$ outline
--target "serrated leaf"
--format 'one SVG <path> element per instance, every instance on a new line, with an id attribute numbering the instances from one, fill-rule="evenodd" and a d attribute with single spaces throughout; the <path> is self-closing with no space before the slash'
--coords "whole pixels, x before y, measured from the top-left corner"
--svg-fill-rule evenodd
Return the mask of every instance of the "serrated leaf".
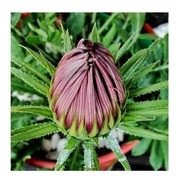
<path id="1" fill-rule="evenodd" d="M 49 86 L 45 84 L 41 81 L 31 75 L 28 74 L 18 69 L 12 67 L 11 70 L 12 73 L 19 78 L 32 87 L 40 93 L 47 96 L 48 90 L 49 90 Z"/>
<path id="2" fill-rule="evenodd" d="M 51 76 L 53 76 L 55 71 L 55 67 L 40 53 L 40 54 L 34 51 L 27 47 L 20 45 L 22 47 L 28 51 L 42 66 L 49 72 Z"/>
<path id="3" fill-rule="evenodd" d="M 119 130 L 124 132 L 125 133 L 135 136 L 141 137 L 149 139 L 160 140 L 166 140 L 166 141 L 168 140 L 168 136 L 163 134 L 157 133 L 156 132 L 145 129 L 143 129 L 139 127 L 135 127 L 126 125 L 120 124 L 117 129 L 119 129 Z"/>
<path id="4" fill-rule="evenodd" d="M 155 118 L 151 118 L 143 116 L 133 115 L 129 114 L 128 116 L 127 114 L 122 118 L 121 122 L 122 124 L 126 124 L 134 122 L 145 121 L 150 121 L 155 120 Z"/>
<path id="5" fill-rule="evenodd" d="M 35 94 L 41 95 L 41 94 L 29 86 L 30 85 L 24 84 L 24 82 L 17 78 L 12 77 L 11 80 L 11 91 L 16 90 L 16 91 L 20 91 L 21 93 L 21 91 L 30 93 Z"/>
<path id="6" fill-rule="evenodd" d="M 59 131 L 58 127 L 52 122 L 47 122 L 45 123 L 34 124 L 32 125 L 23 127 L 18 129 L 12 130 L 11 135 L 11 141 L 14 142 L 28 141 L 28 140 L 42 137 L 46 135 L 54 133 Z"/>
<path id="7" fill-rule="evenodd" d="M 115 155 L 117 158 L 117 159 L 122 165 L 126 171 L 130 171 L 131 169 L 127 159 L 120 148 L 120 147 L 116 139 L 117 138 L 114 138 L 111 134 L 110 132 L 107 137 L 104 139 L 107 147 L 112 150 L 112 151 Z"/>
<path id="8" fill-rule="evenodd" d="M 153 100 L 151 101 L 135 102 L 136 103 L 127 104 L 126 109 L 128 111 L 137 110 L 152 109 L 167 109 L 168 107 L 168 100 Z"/>
<path id="9" fill-rule="evenodd" d="M 38 77 L 42 80 L 49 85 L 50 83 L 50 79 L 49 79 L 43 74 L 36 70 L 31 64 L 19 59 L 20 58 L 13 57 L 11 58 L 12 62 L 13 62 L 17 65 L 28 70 L 28 71 Z"/>
<path id="10" fill-rule="evenodd" d="M 84 149 L 84 169 L 87 170 L 100 170 L 98 159 L 96 151 L 94 149 L 94 143 L 93 143 L 89 141 L 85 141 L 83 145 Z"/>
<path id="11" fill-rule="evenodd" d="M 106 47 L 108 48 L 111 43 L 113 40 L 115 36 L 117 31 L 116 26 L 116 24 L 113 24 L 109 31 L 107 33 L 102 40 L 102 44 Z"/>
<path id="12" fill-rule="evenodd" d="M 90 34 L 90 40 L 93 42 L 100 42 L 100 39 L 98 31 L 96 25 L 96 23 L 95 23 Z"/>
<path id="13" fill-rule="evenodd" d="M 11 108 L 11 112 L 16 113 L 18 112 L 23 113 L 30 113 L 43 116 L 49 119 L 53 120 L 53 115 L 50 109 L 48 108 L 50 107 L 44 106 L 12 106 Z"/>
<path id="14" fill-rule="evenodd" d="M 147 109 L 143 108 L 145 109 L 134 111 L 129 111 L 125 114 L 130 115 L 143 116 L 147 117 L 148 116 L 153 117 L 157 116 L 161 116 L 168 115 L 168 109 Z"/>
<path id="15" fill-rule="evenodd" d="M 64 37 L 64 54 L 71 50 L 72 48 L 71 38 L 70 38 L 68 30 L 67 30 Z"/>
<path id="16" fill-rule="evenodd" d="M 149 93 L 163 89 L 168 88 L 168 81 L 165 81 L 158 83 L 142 88 L 138 89 L 134 91 L 131 91 L 129 94 L 129 96 L 130 98 L 139 96 Z"/>
<path id="17" fill-rule="evenodd" d="M 141 78 L 147 74 L 152 71 L 152 70 L 156 65 L 159 61 L 158 61 L 154 63 L 152 63 L 150 64 L 140 69 L 140 70 L 133 74 L 133 77 L 131 76 L 126 79 L 127 82 L 130 78 L 132 83 L 133 82 L 134 82 Z"/>
<path id="18" fill-rule="evenodd" d="M 150 157 L 149 159 L 150 163 L 154 170 L 156 170 L 160 169 L 163 163 L 163 155 L 160 147 L 160 143 L 157 141 L 153 141 L 151 150 Z"/>
<path id="19" fill-rule="evenodd" d="M 136 31 L 130 36 L 128 40 L 125 41 L 125 42 L 116 54 L 115 57 L 115 62 L 116 62 L 128 51 L 135 42 L 137 39 L 139 31 L 138 30 Z"/>
<path id="20" fill-rule="evenodd" d="M 146 154 L 146 152 L 149 148 L 150 145 L 152 141 L 153 140 L 144 138 L 132 149 L 132 155 L 135 156 L 140 156 L 144 154 L 145 152 Z"/>
<path id="21" fill-rule="evenodd" d="M 124 81 L 125 81 L 129 78 L 127 77 L 131 77 L 136 71 L 144 61 L 144 60 L 146 57 L 146 55 L 147 49 L 142 49 L 144 50 L 141 50 L 136 53 L 130 58 L 128 60 L 120 69 L 119 71 L 120 71 L 123 77 Z"/>
<path id="22" fill-rule="evenodd" d="M 56 163 L 55 170 L 63 170 L 65 165 L 65 163 L 70 154 L 71 154 L 78 145 L 80 142 L 80 140 L 76 138 L 69 136 L 68 136 L 67 140 L 63 148 L 59 154 L 59 156 Z"/>

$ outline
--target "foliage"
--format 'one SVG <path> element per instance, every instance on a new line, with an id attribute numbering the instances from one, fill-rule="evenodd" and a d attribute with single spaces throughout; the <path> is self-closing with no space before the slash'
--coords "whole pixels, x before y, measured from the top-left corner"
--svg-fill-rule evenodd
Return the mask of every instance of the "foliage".
<path id="1" fill-rule="evenodd" d="M 11 157 L 12 155 L 12 170 L 22 170 L 22 164 L 28 155 L 32 155 L 35 151 L 43 136 L 57 132 L 66 133 L 50 120 L 54 119 L 50 108 L 49 110 L 48 94 L 50 86 L 50 82 L 60 58 L 67 52 L 72 49 L 80 38 L 88 38 L 95 42 L 99 42 L 109 49 L 115 58 L 116 65 L 122 75 L 125 85 L 127 93 L 126 105 L 122 108 L 125 112 L 116 125 L 117 129 L 129 135 L 129 139 L 134 138 L 138 138 L 141 140 L 131 153 L 135 156 L 139 156 L 145 153 L 149 153 L 149 159 L 152 166 L 156 171 L 163 166 L 168 170 L 168 67 L 168 34 L 163 38 L 159 38 L 154 35 L 148 36 L 142 32 L 142 27 L 145 21 L 146 13 L 44 13 L 32 13 L 24 19 L 21 13 L 12 13 L 11 18 L 11 54 L 12 64 L 11 93 L 15 91 L 21 94 L 27 93 L 31 100 L 19 101 L 17 97 L 11 96 L 12 100 L 11 136 L 12 146 Z M 78 169 L 83 168 L 76 165 L 75 161 L 71 155 L 76 153 L 75 149 L 83 148 L 85 155 L 84 166 L 86 170 L 99 169 L 97 159 L 97 155 L 93 148 L 97 143 L 97 139 L 88 140 L 81 146 L 80 140 L 67 136 L 68 140 L 56 163 L 56 170 L 69 169 L 74 169 L 73 165 L 69 165 L 71 158 L 73 163 Z M 125 170 L 130 170 L 129 164 L 111 135 L 110 133 L 105 139 L 110 148 L 114 153 L 119 161 L 123 166 Z M 20 155 L 18 151 L 25 148 L 25 152 Z M 30 147 L 32 142 L 37 145 L 33 148 Z M 42 120 L 38 120 L 39 116 L 43 116 Z M 17 26 L 18 21 L 22 26 Z M 39 98 L 33 98 L 35 94 Z"/>

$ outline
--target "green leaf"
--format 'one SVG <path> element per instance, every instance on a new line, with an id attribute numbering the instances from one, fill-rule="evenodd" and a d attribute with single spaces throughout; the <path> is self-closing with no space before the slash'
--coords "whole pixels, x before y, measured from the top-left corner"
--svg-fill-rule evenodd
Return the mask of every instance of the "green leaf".
<path id="1" fill-rule="evenodd" d="M 67 29 L 69 29 L 69 33 L 76 39 L 76 36 L 80 34 L 85 25 L 85 13 L 70 13 L 69 17 L 67 18 L 66 23 Z"/>
<path id="2" fill-rule="evenodd" d="M 19 59 L 20 58 L 12 57 L 11 60 L 17 65 L 28 70 L 30 72 L 38 77 L 42 80 L 49 85 L 50 84 L 50 80 L 43 74 L 36 70 L 31 64 Z"/>
<path id="3" fill-rule="evenodd" d="M 14 26 L 17 24 L 20 19 L 21 15 L 21 13 L 11 13 L 11 24 Z"/>
<path id="4" fill-rule="evenodd" d="M 85 141 L 83 145 L 84 149 L 84 169 L 87 170 L 100 170 L 98 159 L 97 154 L 94 148 L 94 143 L 93 143 L 90 141 Z"/>
<path id="5" fill-rule="evenodd" d="M 40 38 L 38 38 L 40 37 L 36 35 L 32 35 L 30 34 L 26 36 L 25 41 L 29 44 L 34 45 L 34 44 L 38 45 L 42 44 L 42 42 Z"/>
<path id="6" fill-rule="evenodd" d="M 19 47 L 19 43 L 20 43 L 12 34 L 11 37 L 11 57 L 14 57 L 12 56 L 17 57 L 24 58 L 24 51 L 23 53 L 22 48 Z"/>
<path id="7" fill-rule="evenodd" d="M 11 80 L 11 91 L 14 91 L 12 90 L 23 92 L 21 91 L 25 92 L 29 92 L 27 93 L 42 95 L 39 93 L 31 87 L 30 86 L 26 84 L 22 81 L 19 79 L 15 77 L 12 77 Z"/>
<path id="8" fill-rule="evenodd" d="M 144 50 L 141 50 L 136 53 L 130 58 L 128 60 L 120 69 L 120 71 L 123 77 L 124 81 L 128 79 L 128 77 L 131 77 L 142 64 L 142 62 L 144 62 L 145 57 L 146 59 L 146 55 L 147 49 L 142 49 Z"/>
<path id="9" fill-rule="evenodd" d="M 129 111 L 125 114 L 129 115 L 144 116 L 148 117 L 147 116 L 153 117 L 158 116 L 168 115 L 168 109 L 147 109 L 143 108 L 145 109 L 134 111 Z"/>
<path id="10" fill-rule="evenodd" d="M 27 47 L 21 45 L 21 47 L 22 47 L 28 51 L 42 66 L 49 72 L 51 76 L 53 76 L 55 71 L 55 68 L 43 55 L 36 52 Z"/>
<path id="11" fill-rule="evenodd" d="M 162 141 L 160 142 L 161 146 L 161 147 L 163 154 L 164 159 L 165 169 L 168 170 L 168 142 L 166 141 Z"/>
<path id="12" fill-rule="evenodd" d="M 125 80 L 128 81 L 130 78 L 132 82 L 134 82 L 141 78 L 147 74 L 151 71 L 152 71 L 152 70 L 156 65 L 159 61 L 158 61 L 154 63 L 152 63 L 150 64 L 140 69 L 140 70 L 133 74 L 133 77 L 131 76 Z"/>
<path id="13" fill-rule="evenodd" d="M 160 169 L 163 163 L 163 155 L 160 147 L 160 143 L 157 141 L 153 141 L 151 150 L 150 157 L 149 159 L 150 163 L 154 170 L 156 170 Z"/>
<path id="14" fill-rule="evenodd" d="M 115 36 L 117 31 L 116 26 L 116 24 L 113 24 L 109 31 L 108 31 L 102 40 L 102 44 L 106 47 L 108 48 L 111 43 L 113 40 Z"/>
<path id="15" fill-rule="evenodd" d="M 133 122 L 146 121 L 150 121 L 155 120 L 155 118 L 151 118 L 143 116 L 133 115 L 129 114 L 128 116 L 126 112 L 126 115 L 122 118 L 121 123 L 123 124 L 127 124 Z"/>
<path id="16" fill-rule="evenodd" d="M 67 30 L 65 34 L 64 41 L 64 54 L 71 50 L 72 49 L 72 45 L 71 38 L 70 38 L 68 30 Z"/>
<path id="17" fill-rule="evenodd" d="M 113 151 L 113 152 L 117 158 L 118 160 L 122 165 L 126 171 L 130 171 L 131 169 L 126 157 L 125 156 L 120 148 L 120 147 L 117 141 L 111 134 L 110 132 L 106 138 L 105 137 L 106 146 Z"/>
<path id="18" fill-rule="evenodd" d="M 120 124 L 118 127 L 119 130 L 124 132 L 125 133 L 135 136 L 141 137 L 149 139 L 160 140 L 166 140 L 166 141 L 168 140 L 168 136 L 163 134 L 157 133 L 156 132 L 145 129 L 143 129 L 139 127 L 134 127 L 126 125 Z"/>
<path id="19" fill-rule="evenodd" d="M 28 141 L 28 140 L 42 137 L 46 135 L 48 135 L 59 131 L 58 127 L 52 122 L 47 122 L 45 123 L 34 124 L 32 125 L 23 127 L 18 129 L 12 130 L 11 135 L 11 141 L 14 142 Z"/>
<path id="20" fill-rule="evenodd" d="M 140 13 L 134 12 L 136 13 L 129 13 L 130 20 L 132 27 L 132 28 L 134 31 L 139 30 L 140 31 L 141 30 L 143 25 L 145 21 L 145 19 L 146 13 Z"/>
<path id="21" fill-rule="evenodd" d="M 53 120 L 53 116 L 51 110 L 50 111 L 49 107 L 45 106 L 32 106 L 28 105 L 30 106 L 12 106 L 11 108 L 11 112 L 16 113 L 18 112 L 23 113 L 30 113 L 43 116 L 49 119 Z"/>
<path id="22" fill-rule="evenodd" d="M 12 73 L 19 78 L 32 87 L 40 93 L 47 96 L 49 88 L 48 85 L 45 84 L 41 81 L 31 75 L 28 74 L 18 69 L 12 67 L 11 70 Z"/>
<path id="23" fill-rule="evenodd" d="M 135 156 L 140 156 L 146 153 L 146 152 L 149 148 L 150 145 L 152 141 L 153 140 L 144 138 L 132 149 L 132 155 Z"/>
<path id="24" fill-rule="evenodd" d="M 154 100 L 150 101 L 136 102 L 135 103 L 127 104 L 126 109 L 128 110 L 126 111 L 137 110 L 152 109 L 167 109 L 168 107 L 168 100 Z"/>
<path id="25" fill-rule="evenodd" d="M 139 31 L 135 31 L 129 38 L 128 41 L 127 39 L 123 45 L 116 54 L 115 57 L 115 62 L 116 62 L 128 51 L 135 42 L 137 39 Z"/>
<path id="26" fill-rule="evenodd" d="M 93 42 L 100 42 L 100 39 L 98 31 L 96 25 L 96 23 L 95 23 L 90 34 L 90 40 Z"/>
<path id="27" fill-rule="evenodd" d="M 56 163 L 55 170 L 63 170 L 65 165 L 65 163 L 70 154 L 71 154 L 78 145 L 80 142 L 81 141 L 76 138 L 69 136 L 68 135 L 67 140 L 63 148 L 60 153 Z"/>
<path id="28" fill-rule="evenodd" d="M 138 89 L 134 91 L 131 91 L 129 94 L 129 96 L 130 98 L 139 96 L 149 93 L 163 89 L 168 88 L 168 81 L 165 81 L 158 83 L 142 88 Z"/>

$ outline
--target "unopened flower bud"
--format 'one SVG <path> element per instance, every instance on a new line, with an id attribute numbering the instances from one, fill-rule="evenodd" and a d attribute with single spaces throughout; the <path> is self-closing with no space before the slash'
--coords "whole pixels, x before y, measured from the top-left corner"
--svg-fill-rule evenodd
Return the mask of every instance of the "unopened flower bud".
<path id="1" fill-rule="evenodd" d="M 110 131 L 114 126 L 114 125 L 121 115 L 121 109 L 125 99 L 125 92 L 121 76 L 114 63 L 114 59 L 110 52 L 99 43 L 94 43 L 88 40 L 81 39 L 76 47 L 64 55 L 59 63 L 54 76 L 50 92 L 51 108 L 55 115 L 56 121 L 61 128 L 65 130 L 71 135 L 79 138 L 94 137 L 98 135 L 103 135 Z"/>

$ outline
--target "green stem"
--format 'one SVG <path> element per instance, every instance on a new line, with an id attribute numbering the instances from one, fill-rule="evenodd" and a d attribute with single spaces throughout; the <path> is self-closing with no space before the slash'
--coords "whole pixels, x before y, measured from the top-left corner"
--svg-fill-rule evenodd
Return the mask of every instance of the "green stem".
<path id="1" fill-rule="evenodd" d="M 70 170 L 75 170 L 74 167 L 74 165 L 76 161 L 80 150 L 81 144 L 79 144 L 76 149 L 73 155 L 73 158 L 70 166 Z"/>
<path id="2" fill-rule="evenodd" d="M 112 14 L 109 18 L 103 25 L 99 30 L 99 32 L 98 30 L 99 35 L 105 30 L 103 29 L 107 29 L 106 28 L 111 22 L 115 17 L 116 15 L 117 17 L 118 13 L 112 13 Z"/>

